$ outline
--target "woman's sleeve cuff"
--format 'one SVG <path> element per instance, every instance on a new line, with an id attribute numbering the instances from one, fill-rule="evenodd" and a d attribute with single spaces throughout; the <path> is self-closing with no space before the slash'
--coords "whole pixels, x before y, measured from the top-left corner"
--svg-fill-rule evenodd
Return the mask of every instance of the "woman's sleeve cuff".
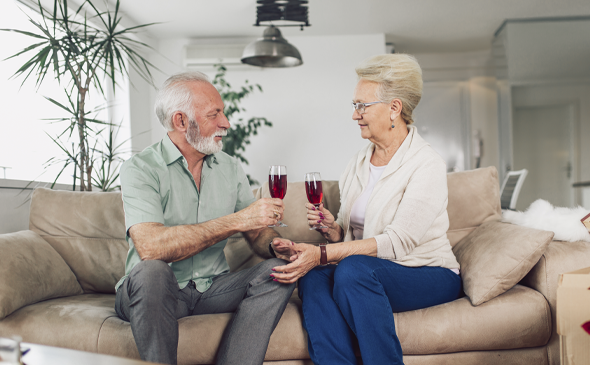
<path id="1" fill-rule="evenodd" d="M 394 253 L 393 245 L 392 241 L 390 237 L 387 233 L 383 233 L 374 237 L 377 243 L 377 257 L 383 259 L 392 260 L 396 258 L 395 251 Z"/>

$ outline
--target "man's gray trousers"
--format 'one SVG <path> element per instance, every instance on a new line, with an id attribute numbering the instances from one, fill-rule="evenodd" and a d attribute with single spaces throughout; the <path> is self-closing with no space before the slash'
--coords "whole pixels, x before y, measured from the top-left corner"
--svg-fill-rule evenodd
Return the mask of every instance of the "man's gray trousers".
<path id="1" fill-rule="evenodd" d="M 117 291 L 115 309 L 120 318 L 130 322 L 133 335 L 142 360 L 167 364 L 177 364 L 178 326 L 178 319 L 192 315 L 234 312 L 232 319 L 225 330 L 217 355 L 216 364 L 246 364 L 259 365 L 263 362 L 270 337 L 281 317 L 296 284 L 281 284 L 272 280 L 270 276 L 272 267 L 284 265 L 285 261 L 278 259 L 269 259 L 249 269 L 215 277 L 210 288 L 203 293 L 199 292 L 192 281 L 181 290 L 172 269 L 163 261 L 155 260 L 143 261 L 135 266 L 127 278 Z"/>

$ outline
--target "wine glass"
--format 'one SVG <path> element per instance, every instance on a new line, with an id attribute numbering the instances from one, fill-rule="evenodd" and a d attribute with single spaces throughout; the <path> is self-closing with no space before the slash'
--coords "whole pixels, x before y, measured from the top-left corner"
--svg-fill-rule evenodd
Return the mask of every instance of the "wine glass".
<path id="1" fill-rule="evenodd" d="M 279 165 L 271 165 L 269 173 L 269 186 L 270 194 L 272 198 L 276 198 L 283 199 L 286 194 L 287 190 L 287 171 L 285 166 Z M 288 226 L 279 220 L 275 225 L 271 225 L 268 227 L 286 227 Z"/>
<path id="2" fill-rule="evenodd" d="M 307 197 L 309 202 L 315 206 L 318 211 L 323 198 L 322 180 L 319 172 L 305 173 L 305 185 Z M 309 230 L 316 230 L 324 228 L 329 228 L 322 224 L 318 224 L 313 227 L 309 228 Z"/>

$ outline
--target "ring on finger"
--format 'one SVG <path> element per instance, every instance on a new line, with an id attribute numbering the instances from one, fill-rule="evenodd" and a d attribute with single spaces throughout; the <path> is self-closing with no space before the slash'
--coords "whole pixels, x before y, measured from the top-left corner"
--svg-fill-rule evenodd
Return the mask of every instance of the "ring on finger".
<path id="1" fill-rule="evenodd" d="M 278 219 L 280 216 L 280 215 L 277 211 L 273 211 L 274 215 L 274 217 Z"/>

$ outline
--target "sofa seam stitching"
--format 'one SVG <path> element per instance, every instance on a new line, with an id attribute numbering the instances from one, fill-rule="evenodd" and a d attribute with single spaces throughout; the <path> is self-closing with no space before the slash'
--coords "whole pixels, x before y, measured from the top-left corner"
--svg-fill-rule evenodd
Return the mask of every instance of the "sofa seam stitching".
<path id="1" fill-rule="evenodd" d="M 76 236 L 59 235 L 43 234 L 45 235 L 38 234 L 42 237 L 46 237 L 65 238 L 75 238 L 79 239 L 80 238 L 91 240 L 103 240 L 107 239 L 116 240 L 125 240 L 125 238 L 121 238 L 101 237 L 96 237 Z"/>
<path id="2" fill-rule="evenodd" d="M 546 291 L 549 293 L 549 288 L 548 283 L 549 285 L 548 276 L 548 261 L 545 251 L 542 256 L 545 260 L 544 267 L 545 265 L 544 275 Z M 557 328 L 553 328 L 553 322 L 551 310 L 551 306 L 548 302 L 550 308 L 550 323 L 552 328 L 551 331 L 551 335 L 548 342 L 549 343 L 553 334 L 553 331 L 557 331 Z M 552 360 L 552 352 L 550 346 L 545 345 L 547 349 L 548 363 L 551 364 Z M 545 299 L 548 301 L 547 298 Z"/>
<path id="3" fill-rule="evenodd" d="M 462 228 L 451 229 L 447 230 L 447 234 L 449 232 L 462 231 L 472 229 L 478 228 L 480 226 L 472 226 L 468 227 Z"/>
<path id="4" fill-rule="evenodd" d="M 110 315 L 104 319 L 100 326 L 97 338 L 96 345 L 96 353 L 99 353 L 99 343 L 102 330 L 103 327 L 106 321 L 110 318 L 115 317 L 114 315 Z"/>
<path id="5" fill-rule="evenodd" d="M 552 321 L 551 314 L 550 306 L 548 302 L 546 300 L 546 304 L 547 304 L 545 308 L 546 316 L 546 324 L 550 330 L 549 337 L 546 344 L 543 346 L 547 346 L 551 339 L 553 331 Z"/>

